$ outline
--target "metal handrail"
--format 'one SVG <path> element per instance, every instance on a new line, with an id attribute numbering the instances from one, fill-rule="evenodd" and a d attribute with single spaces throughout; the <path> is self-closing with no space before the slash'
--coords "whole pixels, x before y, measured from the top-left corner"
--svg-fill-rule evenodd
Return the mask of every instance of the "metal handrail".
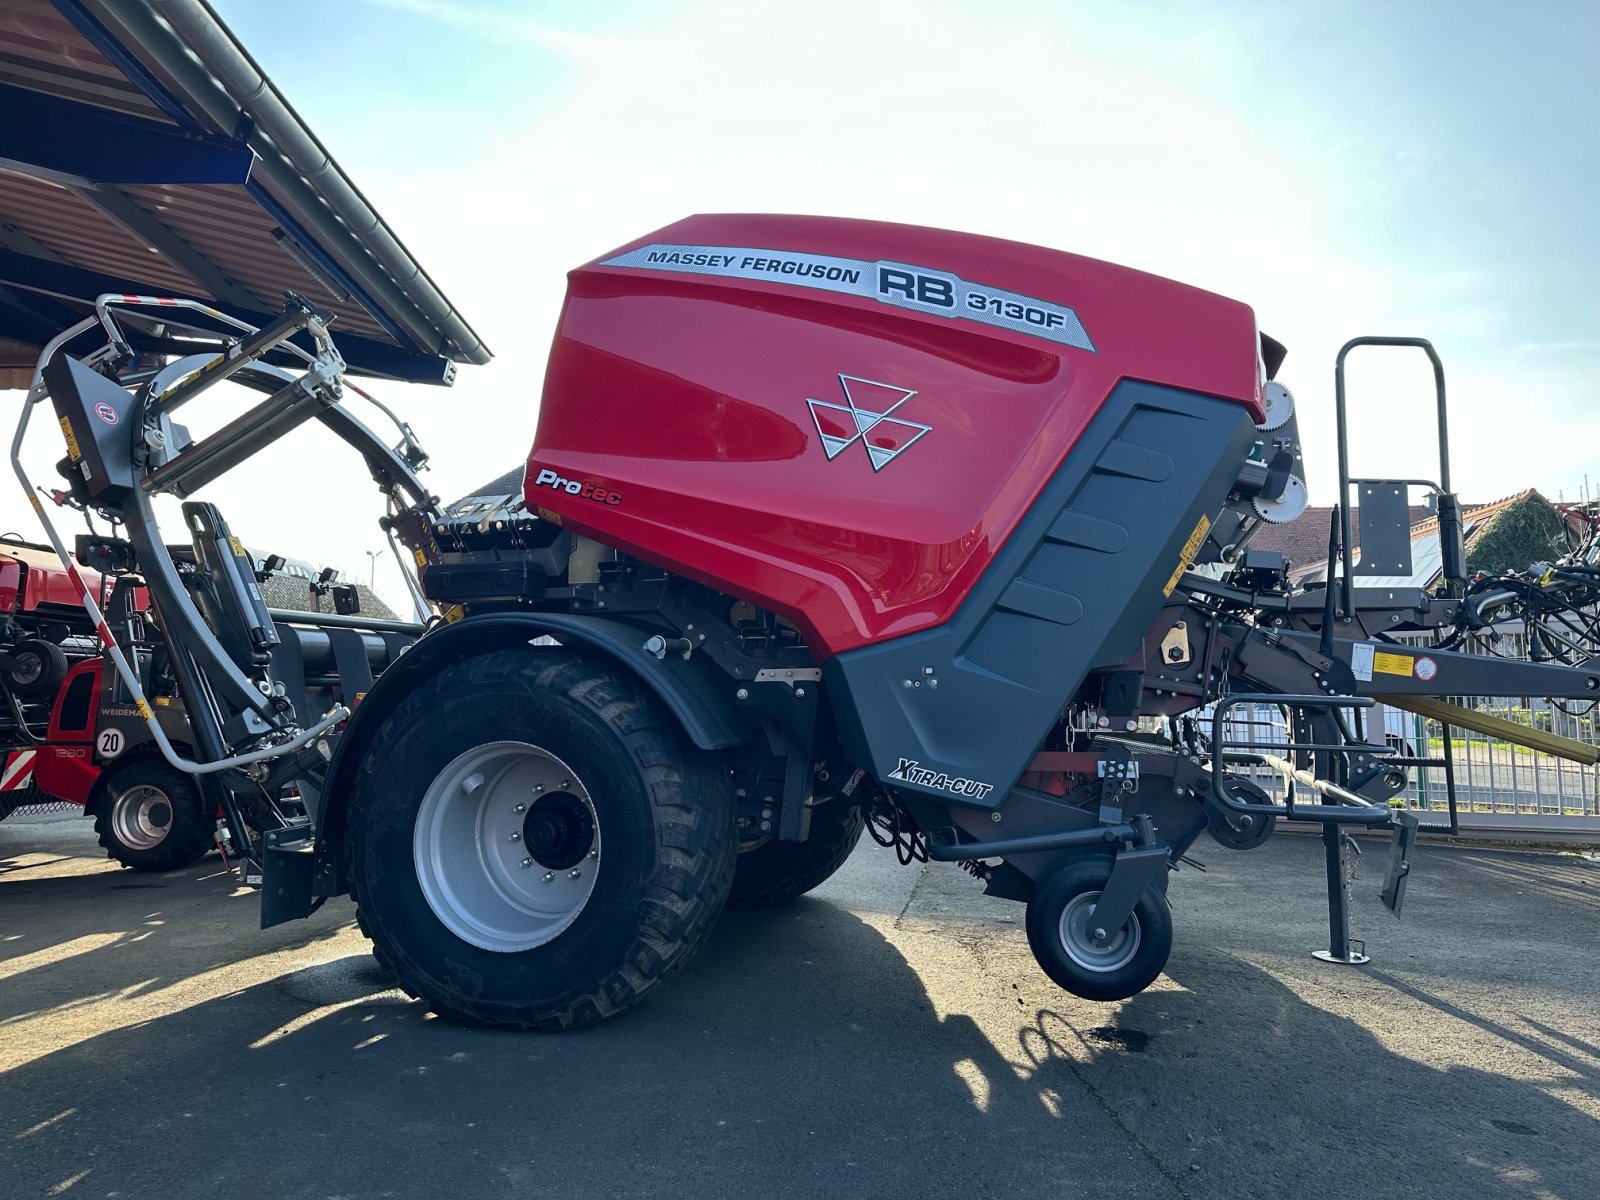
<path id="1" fill-rule="evenodd" d="M 43 348 L 13 436 L 10 456 L 13 469 L 56 554 L 80 594 L 80 601 L 94 624 L 100 644 L 109 657 L 164 759 L 173 767 L 190 775 L 209 775 L 294 753 L 350 715 L 348 708 L 337 704 L 314 725 L 281 743 L 206 763 L 186 758 L 171 743 L 148 702 L 137 675 L 110 630 L 103 613 L 49 517 L 20 458 L 33 407 L 47 395 L 43 380 L 44 369 L 54 355 L 68 342 L 98 324 L 106 326 L 112 342 L 83 361 L 91 366 L 114 353 L 120 337 L 108 311 L 112 306 L 156 304 L 189 308 L 222 317 L 216 310 L 195 301 L 103 294 L 95 300 L 96 315 L 84 319 L 50 340 Z"/>
<path id="2" fill-rule="evenodd" d="M 1442 362 L 1431 343 L 1424 338 L 1377 336 L 1351 338 L 1337 353 L 1335 369 L 1336 433 L 1339 480 L 1342 579 L 1340 583 L 1341 617 L 1350 617 L 1354 611 L 1353 583 L 1354 555 L 1349 499 L 1351 485 L 1347 412 L 1344 370 L 1345 361 L 1351 350 L 1364 345 L 1422 349 L 1431 362 L 1435 381 L 1440 465 L 1438 490 L 1442 495 L 1453 496 L 1450 479 L 1446 389 Z M 1459 531 L 1459 513 L 1453 509 L 1447 514 L 1441 504 L 1440 525 L 1441 547 L 1452 532 L 1445 527 L 1448 520 Z"/>

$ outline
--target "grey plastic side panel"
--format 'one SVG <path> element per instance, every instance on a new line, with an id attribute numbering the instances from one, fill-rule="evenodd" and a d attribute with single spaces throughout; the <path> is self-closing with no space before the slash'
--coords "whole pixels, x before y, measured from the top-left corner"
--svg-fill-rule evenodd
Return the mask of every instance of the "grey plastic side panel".
<path id="1" fill-rule="evenodd" d="M 1164 600 L 1163 591 L 1197 522 L 1219 511 L 1257 435 L 1247 411 L 1236 403 L 1142 383 L 1121 383 L 950 622 L 938 628 L 841 654 L 824 663 L 824 677 L 848 755 L 886 783 L 954 803 L 987 809 L 999 806 L 1091 668 L 1121 662 L 1130 654 Z M 914 762 L 921 781 L 899 774 L 902 760 Z"/>

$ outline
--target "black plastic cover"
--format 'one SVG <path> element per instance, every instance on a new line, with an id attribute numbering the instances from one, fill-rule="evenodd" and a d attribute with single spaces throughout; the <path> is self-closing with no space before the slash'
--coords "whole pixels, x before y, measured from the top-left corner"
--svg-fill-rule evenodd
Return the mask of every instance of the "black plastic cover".
<path id="1" fill-rule="evenodd" d="M 64 354 L 56 354 L 42 372 L 68 447 L 68 463 L 63 472 L 79 475 L 87 498 L 105 504 L 117 504 L 131 492 L 134 482 L 131 455 L 133 435 L 125 419 L 133 397 L 119 385 Z"/>
<path id="2" fill-rule="evenodd" d="M 887 785 L 977 808 L 995 808 L 1002 802 L 1091 669 L 1121 663 L 1133 651 L 1227 496 L 1258 434 L 1244 408 L 1236 403 L 1137 382 L 1123 382 L 1115 390 L 951 621 L 944 626 L 838 655 L 824 663 L 824 677 L 848 755 Z"/>

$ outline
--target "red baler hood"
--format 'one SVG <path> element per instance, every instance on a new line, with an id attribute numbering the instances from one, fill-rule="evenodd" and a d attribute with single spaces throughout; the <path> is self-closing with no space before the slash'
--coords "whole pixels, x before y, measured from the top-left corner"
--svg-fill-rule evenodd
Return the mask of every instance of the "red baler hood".
<path id="1" fill-rule="evenodd" d="M 684 219 L 573 272 L 547 376 L 537 438 L 524 483 L 528 502 L 582 533 L 790 617 L 825 655 L 943 623 L 1120 380 L 1138 380 L 1234 401 L 1260 417 L 1258 349 L 1253 315 L 1246 305 L 1155 276 L 1058 251 L 946 231 L 841 219 L 718 215 Z"/>

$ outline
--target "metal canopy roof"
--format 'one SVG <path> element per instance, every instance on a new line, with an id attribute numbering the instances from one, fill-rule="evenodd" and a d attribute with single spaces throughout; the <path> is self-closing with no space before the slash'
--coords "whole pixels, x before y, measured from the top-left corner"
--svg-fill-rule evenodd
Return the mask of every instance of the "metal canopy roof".
<path id="1" fill-rule="evenodd" d="M 104 292 L 176 295 L 199 299 L 257 325 L 281 311 L 283 292 L 294 291 L 338 316 L 333 331 L 353 372 L 448 384 L 458 363 L 485 364 L 491 353 L 366 201 L 204 0 L 0 0 L 0 386 L 25 386 L 38 347 L 88 310 L 85 302 Z M 149 332 L 140 348 L 159 351 L 163 341 Z"/>

